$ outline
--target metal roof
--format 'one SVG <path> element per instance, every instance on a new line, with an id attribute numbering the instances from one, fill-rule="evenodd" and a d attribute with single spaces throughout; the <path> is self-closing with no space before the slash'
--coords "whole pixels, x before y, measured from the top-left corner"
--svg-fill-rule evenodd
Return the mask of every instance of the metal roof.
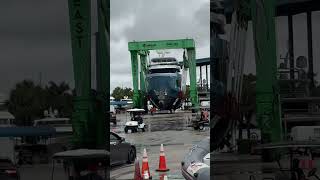
<path id="1" fill-rule="evenodd" d="M 14 117 L 10 112 L 6 111 L 0 111 L 0 119 L 14 119 Z"/>
<path id="2" fill-rule="evenodd" d="M 202 58 L 196 59 L 196 66 L 199 66 L 210 65 L 210 57 L 206 57 L 208 58 Z M 181 65 L 183 65 L 183 62 L 181 61 L 178 63 Z"/>
<path id="3" fill-rule="evenodd" d="M 102 149 L 78 149 L 74 150 L 71 150 L 57 153 L 53 155 L 53 158 L 56 159 L 82 159 L 86 158 L 90 159 L 95 158 L 106 158 L 111 154 L 107 151 Z"/>
<path id="4" fill-rule="evenodd" d="M 277 0 L 277 8 L 276 10 L 277 16 L 286 16 L 290 14 L 294 15 L 295 14 L 304 13 L 308 11 L 319 11 L 320 9 L 320 4 L 319 0 Z"/>
<path id="5" fill-rule="evenodd" d="M 145 109 L 141 109 L 135 108 L 133 109 L 126 110 L 128 111 L 126 112 L 145 112 Z"/>
<path id="6" fill-rule="evenodd" d="M 210 58 L 209 57 L 207 58 L 201 58 L 196 60 L 196 64 L 197 66 L 210 65 Z"/>
<path id="7" fill-rule="evenodd" d="M 292 15 L 303 13 L 310 11 L 320 11 L 320 1 L 318 0 L 276 0 L 276 16 L 287 16 L 291 14 Z M 231 19 L 232 13 L 234 9 L 233 5 L 235 4 L 235 0 L 224 0 L 219 3 L 216 3 L 217 0 L 211 0 L 212 7 L 211 9 L 211 13 L 216 12 L 227 15 L 226 20 L 227 18 L 227 23 L 231 23 Z"/>
<path id="8" fill-rule="evenodd" d="M 34 120 L 34 122 L 43 121 L 43 122 L 58 121 L 71 121 L 70 118 L 62 118 L 50 117 L 46 117 L 46 118 Z"/>
<path id="9" fill-rule="evenodd" d="M 56 132 L 54 128 L 50 127 L 0 127 L 0 137 L 14 137 L 33 136 L 51 136 L 55 135 Z"/>
<path id="10" fill-rule="evenodd" d="M 255 147 L 257 149 L 269 149 L 286 148 L 294 148 L 303 147 L 301 148 L 310 147 L 320 147 L 320 141 L 285 141 L 281 142 L 272 143 L 262 144 Z"/>
<path id="11" fill-rule="evenodd" d="M 126 101 L 113 101 L 109 103 L 111 104 L 109 105 L 119 105 L 117 106 L 126 105 L 130 104 Z"/>

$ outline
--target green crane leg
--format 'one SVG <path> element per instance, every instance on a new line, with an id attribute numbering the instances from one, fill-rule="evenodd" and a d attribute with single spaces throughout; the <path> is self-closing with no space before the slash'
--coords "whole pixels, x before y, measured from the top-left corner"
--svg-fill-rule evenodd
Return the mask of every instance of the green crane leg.
<path id="1" fill-rule="evenodd" d="M 277 62 L 276 47 L 275 24 L 274 18 L 275 16 L 275 0 L 252 0 L 251 2 L 252 20 L 254 36 L 255 47 L 256 67 L 257 77 L 256 90 L 257 116 L 257 120 L 262 131 L 262 141 L 267 142 L 276 142 L 282 140 L 282 132 L 280 114 L 279 95 L 278 91 L 277 78 Z"/>
<path id="2" fill-rule="evenodd" d="M 187 49 L 188 63 L 189 68 L 190 86 L 190 95 L 192 106 L 196 108 L 199 108 L 198 96 L 196 82 L 196 62 L 195 56 L 196 58 L 195 49 Z"/>
<path id="3" fill-rule="evenodd" d="M 145 103 L 145 98 L 146 90 L 145 83 L 146 67 L 146 62 L 147 58 L 146 55 L 140 55 L 140 65 L 141 69 L 140 74 L 140 92 L 141 92 L 140 96 L 141 100 L 140 102 L 143 108 L 146 104 Z"/>
<path id="4" fill-rule="evenodd" d="M 139 108 L 140 106 L 140 96 L 138 86 L 139 77 L 138 66 L 138 52 L 136 51 L 130 51 L 131 55 L 131 63 L 132 71 L 133 85 L 133 89 L 134 93 L 133 98 L 134 107 Z"/>
<path id="5" fill-rule="evenodd" d="M 107 107 L 109 107 L 109 85 L 110 81 L 108 77 L 110 71 L 109 52 L 109 48 L 108 44 L 109 40 L 109 23 L 108 18 L 103 18 L 109 16 L 109 8 L 106 7 L 106 3 L 102 3 L 103 0 L 98 0 L 98 30 L 99 28 L 97 43 L 97 98 L 96 98 L 98 106 L 96 110 L 97 118 L 93 118 L 91 123 L 93 123 L 94 127 L 92 134 L 95 134 L 95 139 L 96 143 L 95 144 L 97 148 L 104 148 L 106 144 L 107 140 L 107 125 L 106 116 L 108 113 Z"/>
<path id="6" fill-rule="evenodd" d="M 91 25 L 90 4 L 90 0 L 80 0 L 76 1 L 72 0 L 69 0 L 69 9 L 70 27 L 72 44 L 73 66 L 74 75 L 75 79 L 75 83 L 76 97 L 74 101 L 74 108 L 75 108 L 72 119 L 74 135 L 73 142 L 75 146 L 82 146 L 90 141 L 88 134 L 88 123 L 91 100 L 90 96 L 91 82 L 91 29 L 90 31 Z"/>

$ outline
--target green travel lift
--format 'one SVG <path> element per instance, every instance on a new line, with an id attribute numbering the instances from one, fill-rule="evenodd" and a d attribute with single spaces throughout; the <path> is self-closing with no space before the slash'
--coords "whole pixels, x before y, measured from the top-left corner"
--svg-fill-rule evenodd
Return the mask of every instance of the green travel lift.
<path id="1" fill-rule="evenodd" d="M 179 39 L 177 40 L 167 40 L 151 41 L 129 42 L 128 46 L 131 56 L 132 77 L 134 94 L 133 99 L 135 109 L 136 108 L 144 108 L 146 105 L 146 97 L 145 78 L 147 71 L 147 58 L 150 50 L 178 49 L 184 49 L 187 53 L 187 58 L 184 53 L 184 67 L 189 69 L 190 85 L 190 96 L 192 105 L 195 109 L 199 107 L 198 95 L 196 83 L 196 58 L 195 43 L 193 39 Z M 140 79 L 140 88 L 138 83 Z"/>
<path id="2" fill-rule="evenodd" d="M 74 148 L 92 148 L 97 149 L 106 147 L 108 130 L 106 125 L 107 121 L 107 109 L 109 101 L 109 72 L 110 67 L 109 56 L 109 16 L 110 12 L 109 7 L 109 2 L 106 0 L 97 0 L 98 24 L 98 31 L 96 34 L 96 47 L 97 51 L 96 56 L 97 87 L 95 91 L 91 89 L 91 36 L 93 35 L 91 32 L 91 0 L 69 0 L 69 15 L 72 46 L 73 66 L 76 96 L 74 99 L 74 110 L 72 118 L 73 131 L 74 133 L 73 142 Z"/>

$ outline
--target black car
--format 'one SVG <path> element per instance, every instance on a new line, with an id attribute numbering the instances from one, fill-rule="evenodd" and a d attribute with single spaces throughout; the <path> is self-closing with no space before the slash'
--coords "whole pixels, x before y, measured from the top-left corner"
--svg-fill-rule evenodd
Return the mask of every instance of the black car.
<path id="1" fill-rule="evenodd" d="M 110 133 L 110 162 L 111 166 L 123 164 L 128 163 L 130 164 L 134 162 L 136 157 L 136 147 L 130 143 L 125 141 L 125 138 L 121 137 L 115 133 L 111 132 Z"/>
<path id="2" fill-rule="evenodd" d="M 15 166 L 13 162 L 8 158 L 6 158 L 0 157 L 0 179 L 3 180 L 20 180 L 20 175 L 17 166 Z"/>

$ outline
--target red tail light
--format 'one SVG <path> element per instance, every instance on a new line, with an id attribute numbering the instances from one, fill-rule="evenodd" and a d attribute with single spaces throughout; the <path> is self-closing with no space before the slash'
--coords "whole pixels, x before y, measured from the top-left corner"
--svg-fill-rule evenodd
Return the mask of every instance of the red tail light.
<path id="1" fill-rule="evenodd" d="M 17 171 L 15 170 L 7 170 L 4 172 L 11 176 L 16 176 L 17 175 Z"/>
<path id="2" fill-rule="evenodd" d="M 96 164 L 90 164 L 87 169 L 90 171 L 94 171 L 94 172 L 98 170 L 98 165 Z"/>

